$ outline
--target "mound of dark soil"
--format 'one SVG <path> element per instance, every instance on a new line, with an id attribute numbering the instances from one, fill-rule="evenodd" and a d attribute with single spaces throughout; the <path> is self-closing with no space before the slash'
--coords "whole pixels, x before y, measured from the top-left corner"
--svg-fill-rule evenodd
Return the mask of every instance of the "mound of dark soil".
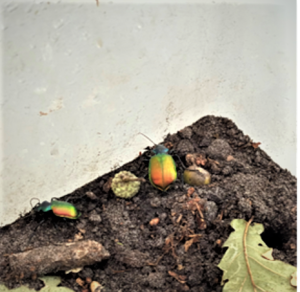
<path id="1" fill-rule="evenodd" d="M 37 289 L 43 285 L 33 272 L 31 279 L 22 279 L 22 274 L 12 280 L 7 280 L 12 271 L 6 259 L 8 254 L 20 252 L 30 248 L 56 243 L 71 241 L 82 238 L 101 242 L 111 255 L 109 259 L 95 265 L 86 267 L 78 273 L 58 273 L 62 278 L 62 284 L 76 291 L 87 291 L 88 284 L 91 280 L 100 282 L 104 287 L 102 291 L 122 292 L 179 291 L 221 291 L 220 281 L 223 274 L 217 267 L 225 251 L 221 246 L 231 233 L 230 221 L 239 217 L 248 221 L 254 215 L 254 222 L 263 223 L 265 230 L 262 236 L 267 245 L 274 248 L 274 258 L 296 266 L 296 178 L 288 171 L 281 168 L 229 119 L 211 116 L 207 116 L 175 134 L 167 136 L 164 143 L 176 153 L 185 164 L 186 153 L 201 153 L 203 158 L 201 162 L 204 168 L 212 174 L 211 184 L 207 186 L 195 187 L 195 191 L 177 179 L 166 193 L 157 190 L 147 181 L 136 196 L 130 200 L 117 199 L 109 188 L 108 180 L 121 170 L 127 170 L 139 177 L 147 177 L 150 150 L 131 162 L 101 177 L 66 196 L 62 200 L 67 199 L 76 206 L 83 215 L 77 220 L 64 220 L 47 213 L 35 214 L 19 219 L 13 224 L 0 229 L 0 281 L 11 287 L 27 284 Z M 184 169 L 175 155 L 179 178 Z M 153 218 L 159 218 L 158 224 L 154 225 L 149 224 Z M 201 216 L 197 206 L 203 207 L 204 222 Z M 42 218 L 46 220 L 35 230 Z"/>

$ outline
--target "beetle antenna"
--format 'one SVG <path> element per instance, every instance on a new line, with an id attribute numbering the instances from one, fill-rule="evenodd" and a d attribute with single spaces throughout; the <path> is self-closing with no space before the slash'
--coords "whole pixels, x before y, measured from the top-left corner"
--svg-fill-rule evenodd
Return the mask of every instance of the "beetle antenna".
<path id="1" fill-rule="evenodd" d="M 142 135 L 150 141 L 156 146 L 158 145 L 152 141 L 149 137 L 144 134 L 140 132 L 137 134 L 141 134 Z"/>
<path id="2" fill-rule="evenodd" d="M 39 204 L 40 202 L 41 201 L 37 198 L 33 198 L 30 200 L 30 204 L 33 209 L 32 203 L 32 199 L 33 201 L 34 199 L 38 201 Z"/>

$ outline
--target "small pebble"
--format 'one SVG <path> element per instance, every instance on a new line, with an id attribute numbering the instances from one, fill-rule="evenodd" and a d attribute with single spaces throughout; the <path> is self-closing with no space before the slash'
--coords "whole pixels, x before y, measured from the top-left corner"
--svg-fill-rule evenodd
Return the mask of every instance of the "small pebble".
<path id="1" fill-rule="evenodd" d="M 193 132 L 191 128 L 189 127 L 184 128 L 183 130 L 179 131 L 179 135 L 183 138 L 190 139 L 192 136 Z"/>
<path id="2" fill-rule="evenodd" d="M 102 220 L 101 216 L 95 212 L 93 210 L 89 215 L 88 220 L 89 218 L 89 221 L 96 223 L 100 223 Z"/>
<path id="3" fill-rule="evenodd" d="M 93 278 L 94 274 L 93 270 L 91 268 L 87 267 L 86 267 L 79 273 L 80 277 L 85 278 Z"/>
<path id="4" fill-rule="evenodd" d="M 211 201 L 207 201 L 206 204 L 206 212 L 205 217 L 208 222 L 213 222 L 216 218 L 218 212 L 218 208 L 215 202 Z"/>
<path id="5" fill-rule="evenodd" d="M 90 199 L 95 200 L 97 199 L 97 197 L 93 192 L 89 191 L 85 193 Z"/>
<path id="6" fill-rule="evenodd" d="M 215 139 L 210 145 L 207 150 L 207 153 L 209 157 L 210 158 L 218 160 L 219 159 L 226 160 L 228 156 L 232 154 L 233 152 L 233 151 L 229 144 L 224 140 L 220 139 Z"/>
<path id="7" fill-rule="evenodd" d="M 186 155 L 188 153 L 193 153 L 195 150 L 194 146 L 192 144 L 189 140 L 185 139 L 184 139 L 180 141 L 179 142 L 176 147 L 176 151 L 180 153 L 182 155 Z"/>
<path id="8" fill-rule="evenodd" d="M 165 213 L 161 213 L 159 216 L 160 220 L 163 221 L 167 218 L 167 214 Z"/>
<path id="9" fill-rule="evenodd" d="M 153 207 L 159 207 L 161 203 L 161 200 L 160 199 L 156 197 L 157 198 L 154 198 L 150 200 L 150 205 Z"/>

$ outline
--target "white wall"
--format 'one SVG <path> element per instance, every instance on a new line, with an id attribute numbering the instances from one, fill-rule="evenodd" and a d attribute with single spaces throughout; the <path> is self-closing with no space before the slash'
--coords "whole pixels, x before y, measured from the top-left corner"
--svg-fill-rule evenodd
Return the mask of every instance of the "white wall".
<path id="1" fill-rule="evenodd" d="M 94 0 L 71 1 L 29 0 L 1 0 L 1 96 L 2 161 L 1 168 L 0 225 L 4 225 L 16 219 L 20 213 L 30 209 L 29 199 L 36 196 L 42 200 L 62 196 L 120 165 L 133 159 L 149 142 L 136 134 L 141 131 L 157 142 L 162 141 L 164 135 L 175 132 L 203 117 L 210 114 L 231 118 L 245 133 L 250 135 L 275 161 L 296 174 L 296 111 L 295 42 L 296 2 L 291 0 L 227 1 L 101 1 L 98 8 Z"/>

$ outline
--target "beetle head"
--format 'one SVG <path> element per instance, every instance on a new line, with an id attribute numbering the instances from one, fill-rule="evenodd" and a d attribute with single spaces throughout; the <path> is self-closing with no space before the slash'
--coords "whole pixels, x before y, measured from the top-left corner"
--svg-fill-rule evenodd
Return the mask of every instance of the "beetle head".
<path id="1" fill-rule="evenodd" d="M 152 151 L 153 153 L 158 154 L 163 154 L 168 152 L 170 150 L 163 145 L 161 144 L 157 145 Z"/>
<path id="2" fill-rule="evenodd" d="M 41 211 L 46 212 L 51 210 L 51 203 L 47 202 L 49 201 L 43 201 L 45 202 L 40 203 L 42 204 L 38 203 L 37 204 L 33 209 L 34 211 L 39 212 Z"/>

